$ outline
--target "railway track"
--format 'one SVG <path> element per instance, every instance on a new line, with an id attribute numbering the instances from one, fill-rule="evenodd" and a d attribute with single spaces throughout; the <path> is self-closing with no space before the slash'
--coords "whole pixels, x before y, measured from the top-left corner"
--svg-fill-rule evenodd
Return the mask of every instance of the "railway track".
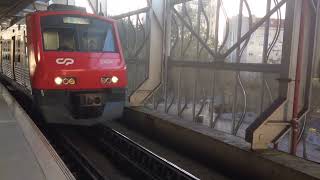
<path id="1" fill-rule="evenodd" d="M 7 89 L 16 100 L 30 117 L 37 126 L 42 133 L 47 139 L 63 161 L 69 169 L 70 171 L 77 180 L 100 180 L 101 177 L 95 170 L 91 168 L 90 164 L 88 164 L 83 156 L 81 156 L 79 152 L 77 152 L 72 144 L 60 135 L 52 128 L 44 122 L 38 112 L 34 112 L 31 106 L 32 102 L 28 97 L 16 90 L 4 79 L 0 78 L 0 83 L 4 84 Z"/>
<path id="2" fill-rule="evenodd" d="M 60 136 L 63 140 L 68 151 L 70 151 L 75 158 L 78 159 L 78 163 L 82 163 L 82 167 L 86 167 L 86 174 L 89 174 L 91 179 L 100 180 L 115 179 L 120 180 L 135 179 L 134 177 L 128 176 L 126 172 L 116 166 L 112 161 L 112 157 L 107 157 L 103 155 L 101 151 L 84 136 L 77 130 L 78 128 L 70 126 L 54 126 L 55 132 L 56 135 Z M 80 179 L 86 180 L 86 178 L 78 178 Z"/>
<path id="3" fill-rule="evenodd" d="M 150 151 L 132 140 L 119 132 L 106 126 L 102 125 L 98 125 L 91 128 L 84 128 L 80 129 L 81 133 L 87 135 L 85 136 L 101 150 L 106 156 L 111 158 L 113 162 L 120 166 L 123 169 L 137 179 L 172 180 L 198 180 L 198 178 L 187 172 L 174 164 L 159 156 Z"/>
<path id="4" fill-rule="evenodd" d="M 79 150 L 61 133 L 55 128 L 50 126 L 44 122 L 41 116 L 40 117 L 38 112 L 34 112 L 30 105 L 31 103 L 29 99 L 22 94 L 15 90 L 10 88 L 8 88 L 8 84 L 5 82 L 1 82 L 7 85 L 7 88 L 9 91 L 15 98 L 31 118 L 43 134 L 47 139 L 66 165 L 77 180 L 100 180 L 104 179 L 92 166 L 88 161 L 85 156 L 83 156 Z"/>
<path id="5" fill-rule="evenodd" d="M 77 180 L 93 180 L 116 179 L 133 179 L 182 180 L 197 180 L 198 178 L 165 159 L 155 154 L 119 132 L 103 125 L 99 125 L 91 127 L 63 126 L 51 126 L 45 123 L 42 117 L 40 117 L 38 112 L 34 112 L 30 106 L 31 103 L 19 92 L 10 90 L 11 93 L 30 116 L 55 149 Z"/>
<path id="6" fill-rule="evenodd" d="M 72 142 L 70 138 L 66 137 L 64 133 L 60 132 L 58 129 L 54 128 L 50 128 L 50 135 L 46 137 L 50 138 L 49 140 L 52 145 L 58 153 L 65 163 L 77 180 L 103 180 L 105 179 L 102 174 L 95 169 L 93 165 L 88 158 L 88 157 L 83 154 L 77 145 Z"/>

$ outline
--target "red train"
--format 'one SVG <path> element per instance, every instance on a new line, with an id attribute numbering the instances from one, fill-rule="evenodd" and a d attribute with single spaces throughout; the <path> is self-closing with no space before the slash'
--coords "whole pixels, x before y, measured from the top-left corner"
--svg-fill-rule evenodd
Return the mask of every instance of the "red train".
<path id="1" fill-rule="evenodd" d="M 123 111 L 125 100 L 125 94 L 127 82 L 126 71 L 126 67 L 121 47 L 120 40 L 115 21 L 99 16 L 87 13 L 81 9 L 71 10 L 69 6 L 54 6 L 46 11 L 41 11 L 30 14 L 25 18 L 25 25 L 15 25 L 2 32 L 1 41 L 1 46 L 0 75 L 18 89 L 32 98 L 34 104 L 41 112 L 48 123 L 58 123 L 82 125 L 90 125 L 121 117 Z"/>

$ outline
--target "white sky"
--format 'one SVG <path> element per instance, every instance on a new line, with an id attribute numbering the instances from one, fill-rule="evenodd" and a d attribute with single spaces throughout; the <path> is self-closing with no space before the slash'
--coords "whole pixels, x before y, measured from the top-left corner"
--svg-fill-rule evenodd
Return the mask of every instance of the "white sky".
<path id="1" fill-rule="evenodd" d="M 109 0 L 107 1 L 108 5 L 108 14 L 111 15 L 115 15 L 131 11 L 142 8 L 147 6 L 147 0 Z"/>
<path id="2" fill-rule="evenodd" d="M 108 15 L 116 15 L 128 12 L 142 8 L 147 6 L 147 0 L 104 0 L 107 1 Z M 247 0 L 248 3 L 252 14 L 253 15 L 257 17 L 263 17 L 266 13 L 266 6 L 267 0 Z M 238 15 L 239 7 L 240 0 L 222 0 L 223 4 L 229 18 L 233 17 Z M 223 41 L 222 40 L 224 35 L 223 34 L 225 24 L 225 20 L 224 16 L 220 16 L 219 35 L 219 40 Z M 88 0 L 75 0 L 75 5 L 85 7 L 87 8 L 87 12 L 91 12 L 92 14 L 92 11 L 87 1 Z M 244 16 L 248 16 L 248 12 L 245 5 L 243 5 L 243 14 Z M 283 19 L 285 15 L 285 5 L 283 5 L 281 9 L 282 17 Z M 276 13 L 275 13 L 270 17 L 272 18 L 276 18 Z M 274 4 L 272 0 L 271 3 L 271 10 L 274 6 Z"/>
<path id="3" fill-rule="evenodd" d="M 120 14 L 138 9 L 142 8 L 147 6 L 147 0 L 107 0 L 108 14 L 109 15 L 115 15 Z M 88 12 L 92 13 L 92 11 L 89 5 L 87 0 L 75 0 L 75 5 L 77 6 L 86 7 L 87 11 Z"/>
<path id="4" fill-rule="evenodd" d="M 108 14 L 111 15 L 115 15 L 131 11 L 142 8 L 147 6 L 147 0 L 107 0 L 108 8 Z M 247 0 L 248 3 L 251 8 L 251 11 L 255 16 L 260 17 L 264 16 L 266 12 L 266 1 L 268 0 Z M 239 0 L 223 0 L 223 3 L 229 17 L 235 16 L 238 14 L 239 4 Z M 91 8 L 90 8 L 88 3 L 87 0 L 75 0 L 76 5 L 79 6 L 86 7 L 88 12 L 92 12 Z M 283 5 L 282 10 L 282 17 L 284 17 L 285 8 Z M 246 9 L 245 6 L 243 12 L 246 17 L 248 13 Z M 272 2 L 271 9 L 274 5 Z"/>
<path id="5" fill-rule="evenodd" d="M 256 16 L 257 17 L 263 17 L 266 13 L 266 4 L 267 0 L 247 0 L 248 3 L 252 14 Z M 226 10 L 229 17 L 235 16 L 238 14 L 239 8 L 239 4 L 240 4 L 239 0 L 223 0 L 223 4 Z M 285 9 L 285 5 L 283 5 L 281 9 L 282 13 L 282 18 L 284 18 Z M 244 4 L 243 11 L 244 16 L 248 16 L 247 10 Z M 272 0 L 271 8 L 271 10 L 274 6 L 273 2 Z M 276 14 L 275 13 L 272 17 L 276 18 Z"/>
<path id="6" fill-rule="evenodd" d="M 87 0 L 75 0 L 75 4 L 76 6 L 85 7 L 87 12 L 89 13 L 93 13 L 93 12 Z"/>

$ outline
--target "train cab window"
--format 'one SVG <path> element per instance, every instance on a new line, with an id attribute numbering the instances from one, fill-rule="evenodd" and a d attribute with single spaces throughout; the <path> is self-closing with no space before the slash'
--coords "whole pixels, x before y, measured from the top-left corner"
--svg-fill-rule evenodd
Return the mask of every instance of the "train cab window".
<path id="1" fill-rule="evenodd" d="M 58 32 L 54 32 L 46 31 L 44 33 L 43 31 L 44 46 L 45 50 L 57 50 L 59 47 L 59 39 Z"/>
<path id="2" fill-rule="evenodd" d="M 61 15 L 54 15 L 50 16 L 46 16 L 41 18 L 42 33 L 43 38 L 44 50 L 69 51 L 94 52 L 116 52 L 115 42 L 112 24 L 102 20 L 95 18 L 80 16 L 72 16 L 72 17 Z"/>
<path id="3" fill-rule="evenodd" d="M 100 27 L 102 28 L 94 27 L 85 27 L 81 28 L 80 35 L 81 39 L 80 43 L 80 47 L 82 51 L 95 51 L 114 52 L 115 50 L 114 40 L 113 35 L 112 28 L 111 26 L 106 28 Z"/>
<path id="4" fill-rule="evenodd" d="M 74 33 L 72 29 L 61 29 L 57 28 L 55 29 L 46 29 L 43 33 L 44 49 L 47 50 L 69 51 L 73 51 L 76 49 L 75 46 L 75 42 Z"/>
<path id="5" fill-rule="evenodd" d="M 107 37 L 105 39 L 104 45 L 103 49 L 107 51 L 111 51 L 114 52 L 115 50 L 114 39 L 112 29 L 109 29 L 107 32 Z"/>

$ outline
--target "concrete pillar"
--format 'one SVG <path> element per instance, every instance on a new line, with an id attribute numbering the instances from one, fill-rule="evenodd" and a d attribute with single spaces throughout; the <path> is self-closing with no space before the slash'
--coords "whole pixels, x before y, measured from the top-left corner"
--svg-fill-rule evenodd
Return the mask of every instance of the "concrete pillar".
<path id="1" fill-rule="evenodd" d="M 163 18 L 164 18 L 165 2 L 164 0 L 153 0 L 151 4 L 150 13 L 149 11 L 150 19 L 150 46 L 147 46 L 150 48 L 149 53 L 149 62 L 148 77 L 137 89 L 130 97 L 130 105 L 134 106 L 138 106 L 143 104 L 152 94 L 156 88 L 160 86 L 161 81 L 163 57 L 164 57 L 163 53 L 164 33 L 163 34 L 164 29 Z"/>
<path id="2" fill-rule="evenodd" d="M 288 120 L 292 120 L 292 109 L 293 105 L 295 81 L 289 81 L 295 79 L 296 73 L 297 60 L 298 52 L 299 39 L 300 27 L 301 11 L 302 1 L 296 0 L 294 1 L 289 1 L 287 7 L 287 13 L 286 18 L 290 19 L 288 20 L 285 28 L 283 44 L 283 53 L 282 57 L 283 70 L 280 76 L 281 82 L 280 80 L 279 97 L 287 97 L 287 109 L 286 116 L 284 119 Z"/>

